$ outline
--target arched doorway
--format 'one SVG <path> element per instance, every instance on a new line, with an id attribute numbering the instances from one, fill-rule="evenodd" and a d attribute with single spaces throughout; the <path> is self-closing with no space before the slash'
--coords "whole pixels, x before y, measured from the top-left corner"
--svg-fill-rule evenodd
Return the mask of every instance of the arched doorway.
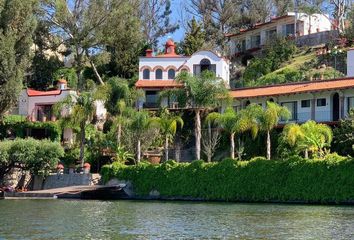
<path id="1" fill-rule="evenodd" d="M 333 93 L 332 100 L 332 120 L 334 121 L 338 121 L 339 119 L 340 112 L 339 105 L 339 95 L 340 94 L 336 93 L 334 95 Z"/>

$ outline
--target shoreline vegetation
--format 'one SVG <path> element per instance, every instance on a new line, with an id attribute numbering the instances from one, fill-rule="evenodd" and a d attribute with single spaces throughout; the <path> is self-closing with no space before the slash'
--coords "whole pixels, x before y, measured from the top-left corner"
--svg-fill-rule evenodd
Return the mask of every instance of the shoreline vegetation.
<path id="1" fill-rule="evenodd" d="M 286 203 L 321 204 L 354 204 L 354 198 L 354 178 L 352 174 L 354 170 L 354 159 L 347 157 L 342 157 L 335 154 L 328 154 L 324 159 L 304 159 L 300 157 L 291 157 L 285 160 L 267 160 L 262 157 L 256 157 L 249 161 L 239 161 L 231 159 L 225 159 L 221 162 L 207 163 L 201 160 L 190 163 L 180 163 L 170 160 L 159 165 L 144 163 L 132 166 L 128 166 L 118 163 L 104 166 L 101 172 L 103 181 L 107 182 L 114 178 L 131 182 L 135 193 L 134 199 L 149 200 L 153 199 L 162 200 L 182 200 L 240 202 Z"/>

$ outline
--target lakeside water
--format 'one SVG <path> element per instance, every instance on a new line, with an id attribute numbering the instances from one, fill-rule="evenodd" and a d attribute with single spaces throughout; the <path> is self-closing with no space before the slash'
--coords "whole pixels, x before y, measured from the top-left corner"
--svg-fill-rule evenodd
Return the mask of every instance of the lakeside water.
<path id="1" fill-rule="evenodd" d="M 354 239 L 354 207 L 348 206 L 320 206 L 298 205 L 215 203 L 171 202 L 117 201 L 44 200 L 0 200 L 0 239 Z"/>

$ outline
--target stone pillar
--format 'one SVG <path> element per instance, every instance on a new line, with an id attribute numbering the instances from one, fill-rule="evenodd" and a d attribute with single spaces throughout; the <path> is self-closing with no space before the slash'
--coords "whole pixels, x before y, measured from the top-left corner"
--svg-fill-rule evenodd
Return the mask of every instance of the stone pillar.
<path id="1" fill-rule="evenodd" d="M 316 105 L 316 99 L 313 95 L 313 98 L 311 100 L 311 120 L 314 120 L 315 122 Z"/>

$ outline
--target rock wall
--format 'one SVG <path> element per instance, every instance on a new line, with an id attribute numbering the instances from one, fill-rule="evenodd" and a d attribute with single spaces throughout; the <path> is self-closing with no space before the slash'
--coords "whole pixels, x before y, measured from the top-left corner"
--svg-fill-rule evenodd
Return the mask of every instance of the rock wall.
<path id="1" fill-rule="evenodd" d="M 54 188 L 59 188 L 71 186 L 86 185 L 95 185 L 99 183 L 100 179 L 100 175 L 98 174 L 84 174 L 74 173 L 72 174 L 55 174 L 47 176 L 43 183 L 43 178 L 40 176 L 35 176 L 34 179 L 33 186 L 33 190 L 49 189 Z"/>

